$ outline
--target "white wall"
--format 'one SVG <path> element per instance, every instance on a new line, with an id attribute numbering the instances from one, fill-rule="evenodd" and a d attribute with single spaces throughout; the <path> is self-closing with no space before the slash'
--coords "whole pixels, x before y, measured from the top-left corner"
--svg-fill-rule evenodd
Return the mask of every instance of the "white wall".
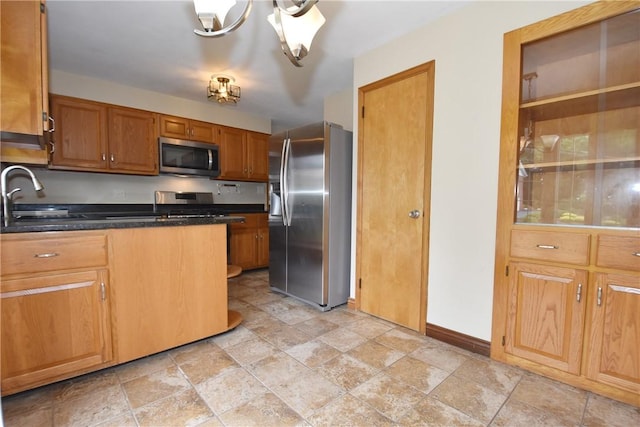
<path id="1" fill-rule="evenodd" d="M 178 116 L 271 134 L 271 119 L 239 112 L 233 108 L 218 105 L 209 101 L 197 102 L 140 89 L 93 78 L 69 73 L 53 69 L 49 72 L 50 92 L 55 94 L 71 96 L 102 102 Z"/>
<path id="2" fill-rule="evenodd" d="M 477 1 L 414 32 L 356 58 L 354 62 L 353 123 L 357 123 L 357 91 L 360 87 L 415 66 L 435 59 L 435 94 L 432 177 L 427 322 L 485 340 L 490 340 L 491 327 L 499 146 L 501 94 L 502 48 L 504 33 L 580 6 L 589 2 L 559 1 Z M 354 128 L 354 159 L 357 152 L 358 130 Z M 355 295 L 355 277 L 351 278 L 351 296 Z M 356 257 L 352 252 L 353 266 Z"/>
<path id="3" fill-rule="evenodd" d="M 324 120 L 341 125 L 346 130 L 353 131 L 353 119 L 352 114 L 354 108 L 353 103 L 353 89 L 349 88 L 340 92 L 327 96 L 324 101 Z"/>

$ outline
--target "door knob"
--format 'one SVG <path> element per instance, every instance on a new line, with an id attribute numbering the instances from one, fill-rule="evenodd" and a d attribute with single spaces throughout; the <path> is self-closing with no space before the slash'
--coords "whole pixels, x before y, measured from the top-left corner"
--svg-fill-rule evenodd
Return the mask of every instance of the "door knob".
<path id="1" fill-rule="evenodd" d="M 420 211 L 418 210 L 413 210 L 409 212 L 409 217 L 415 219 L 419 218 L 420 216 Z"/>

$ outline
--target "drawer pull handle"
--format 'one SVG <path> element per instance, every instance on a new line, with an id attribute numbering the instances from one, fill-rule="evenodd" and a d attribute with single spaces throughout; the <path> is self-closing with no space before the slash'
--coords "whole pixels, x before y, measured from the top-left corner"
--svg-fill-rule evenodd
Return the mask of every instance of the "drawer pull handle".
<path id="1" fill-rule="evenodd" d="M 640 252 L 633 252 L 632 255 L 638 257 L 640 257 Z"/>
<path id="2" fill-rule="evenodd" d="M 59 256 L 59 253 L 43 253 L 41 254 L 35 254 L 34 257 L 37 258 L 50 258 Z"/>
<path id="3" fill-rule="evenodd" d="M 538 244 L 537 247 L 541 249 L 559 249 L 559 247 L 554 245 L 552 245 Z"/>

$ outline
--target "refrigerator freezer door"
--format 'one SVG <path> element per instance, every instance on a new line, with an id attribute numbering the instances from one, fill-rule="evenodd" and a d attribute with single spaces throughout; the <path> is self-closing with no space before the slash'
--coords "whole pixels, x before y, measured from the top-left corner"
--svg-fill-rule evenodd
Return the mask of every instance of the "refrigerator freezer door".
<path id="1" fill-rule="evenodd" d="M 288 167 L 285 172 L 288 185 L 288 213 L 290 220 L 287 239 L 288 243 L 288 262 L 287 293 L 322 306 L 327 304 L 323 270 L 324 240 L 324 200 L 325 196 L 324 179 L 324 130 L 322 124 L 298 129 L 289 132 L 290 143 L 288 161 Z"/>
<path id="2" fill-rule="evenodd" d="M 270 286 L 285 292 L 287 277 L 286 271 L 287 261 L 287 231 L 284 225 L 281 206 L 282 199 L 280 178 L 281 174 L 281 165 L 282 152 L 286 135 L 282 134 L 271 136 L 269 144 L 269 186 L 271 203 L 269 217 L 269 274 Z M 280 210 L 274 204 L 274 199 L 280 200 Z"/>

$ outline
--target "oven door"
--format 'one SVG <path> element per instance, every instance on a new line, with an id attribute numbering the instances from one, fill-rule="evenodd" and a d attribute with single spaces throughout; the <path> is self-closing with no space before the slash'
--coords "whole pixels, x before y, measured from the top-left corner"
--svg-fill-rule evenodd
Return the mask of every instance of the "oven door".
<path id="1" fill-rule="evenodd" d="M 159 140 L 160 168 L 160 173 L 166 173 L 184 175 L 197 175 L 213 177 L 217 177 L 220 173 L 219 162 L 219 150 L 217 145 L 162 137 Z"/>

